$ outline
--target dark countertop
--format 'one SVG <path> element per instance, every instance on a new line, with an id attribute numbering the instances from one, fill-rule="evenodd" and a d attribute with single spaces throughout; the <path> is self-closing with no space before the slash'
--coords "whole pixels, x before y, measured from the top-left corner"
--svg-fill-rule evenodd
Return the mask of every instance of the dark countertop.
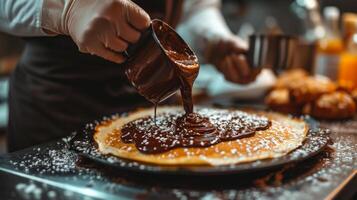
<path id="1" fill-rule="evenodd" d="M 322 199 L 334 194 L 334 191 L 341 191 L 336 196 L 344 199 L 356 197 L 356 192 L 357 177 L 342 192 L 340 186 L 351 174 L 356 173 L 357 165 L 357 119 L 343 122 L 322 122 L 320 126 L 332 129 L 331 136 L 334 142 L 316 157 L 295 165 L 289 165 L 279 170 L 242 176 L 198 177 L 155 176 L 146 174 L 135 174 L 111 169 L 81 158 L 68 151 L 67 138 L 60 139 L 54 142 L 27 149 L 0 157 L 0 196 L 4 199 L 140 199 L 278 199 Z"/>

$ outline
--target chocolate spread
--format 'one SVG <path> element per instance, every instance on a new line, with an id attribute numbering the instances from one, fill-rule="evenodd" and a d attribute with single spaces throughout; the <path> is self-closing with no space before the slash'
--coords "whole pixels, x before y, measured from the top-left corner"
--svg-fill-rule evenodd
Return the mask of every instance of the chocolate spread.
<path id="1" fill-rule="evenodd" d="M 126 143 L 135 143 L 137 149 L 143 153 L 153 154 L 154 153 L 161 153 L 177 147 L 207 147 L 219 143 L 223 141 L 227 141 L 249 136 L 259 130 L 264 130 L 270 126 L 270 122 L 267 118 L 254 115 L 239 111 L 222 110 L 210 108 L 204 108 L 202 109 L 197 109 L 197 113 L 170 112 L 159 114 L 156 118 L 156 120 L 151 116 L 135 120 L 126 124 L 121 130 L 122 133 L 121 140 Z"/>
<path id="2" fill-rule="evenodd" d="M 207 147 L 218 143 L 222 141 L 231 140 L 253 134 L 255 131 L 265 129 L 269 127 L 270 123 L 268 119 L 251 115 L 237 111 L 224 111 L 216 112 L 207 108 L 204 114 L 200 112 L 194 113 L 192 97 L 192 87 L 199 71 L 199 66 L 198 59 L 181 38 L 172 30 L 167 26 L 156 21 L 152 25 L 156 39 L 159 43 L 161 50 L 165 53 L 164 57 L 155 56 L 154 50 L 151 54 L 142 54 L 147 57 L 147 61 L 146 65 L 140 60 L 127 71 L 128 77 L 136 87 L 140 93 L 152 102 L 155 106 L 155 113 L 154 117 L 148 117 L 135 120 L 125 125 L 122 129 L 121 140 L 126 143 L 135 143 L 138 150 L 144 153 L 158 153 L 166 151 L 176 147 Z M 175 88 L 180 90 L 185 113 L 167 113 L 156 116 L 156 110 L 157 104 L 175 92 Z M 161 62 L 163 58 L 167 62 Z M 153 50 L 157 48 L 150 48 Z"/>
<path id="3" fill-rule="evenodd" d="M 197 59 L 197 58 L 186 55 L 178 54 L 177 52 L 168 50 L 166 53 L 171 61 L 174 66 L 175 64 L 176 74 L 180 81 L 180 90 L 182 98 L 182 101 L 186 114 L 192 113 L 193 111 L 192 93 L 192 89 L 193 83 L 197 76 L 199 71 L 199 65 Z"/>
<path id="4" fill-rule="evenodd" d="M 171 68 L 174 69 L 174 74 L 178 82 L 182 98 L 182 101 L 186 114 L 193 113 L 192 91 L 192 87 L 194 81 L 198 75 L 199 71 L 199 65 L 197 57 L 183 40 L 177 36 L 177 33 L 173 31 L 168 31 L 168 27 L 163 26 L 159 26 L 155 28 L 162 31 L 156 31 L 156 36 L 160 44 L 168 59 L 168 62 Z M 157 87 L 167 87 L 164 85 L 157 85 Z M 162 101 L 158 98 L 156 102 Z M 162 79 L 166 79 L 166 77 L 162 77 Z M 154 101 L 155 106 L 156 108 L 156 104 Z M 164 76 L 166 74 L 161 74 Z"/>

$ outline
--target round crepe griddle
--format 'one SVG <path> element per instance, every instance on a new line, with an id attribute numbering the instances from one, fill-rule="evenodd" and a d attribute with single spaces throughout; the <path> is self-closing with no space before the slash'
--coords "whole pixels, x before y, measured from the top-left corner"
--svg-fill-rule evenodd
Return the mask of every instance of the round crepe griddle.
<path id="1" fill-rule="evenodd" d="M 97 149 L 95 141 L 93 139 L 94 130 L 99 121 L 92 124 L 87 124 L 85 128 L 81 131 L 76 133 L 70 141 L 70 149 L 79 155 L 106 166 L 116 168 L 119 170 L 125 170 L 134 172 L 155 174 L 168 175 L 216 175 L 237 174 L 241 174 L 274 169 L 287 164 L 300 162 L 316 155 L 326 147 L 330 140 L 329 136 L 326 131 L 319 129 L 318 124 L 316 121 L 310 118 L 305 118 L 305 120 L 309 125 L 309 131 L 303 145 L 284 156 L 277 158 L 261 160 L 239 164 L 216 166 L 203 165 L 195 166 L 171 166 L 155 165 L 124 159 L 114 156 L 101 154 Z"/>

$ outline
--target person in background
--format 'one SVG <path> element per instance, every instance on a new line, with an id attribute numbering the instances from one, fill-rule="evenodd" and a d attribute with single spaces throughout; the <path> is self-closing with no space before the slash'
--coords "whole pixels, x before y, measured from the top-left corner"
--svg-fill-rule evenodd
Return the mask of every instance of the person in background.
<path id="1" fill-rule="evenodd" d="M 145 104 L 146 100 L 138 94 L 130 84 L 125 76 L 122 64 L 127 60 L 123 53 L 130 45 L 135 43 L 139 40 L 142 31 L 149 27 L 151 19 L 156 18 L 162 19 L 174 27 L 180 22 L 180 31 L 200 57 L 200 61 L 214 64 L 225 76 L 227 80 L 238 83 L 247 83 L 253 81 L 256 75 L 249 70 L 246 59 L 242 53 L 246 51 L 246 45 L 229 30 L 220 12 L 220 0 L 189 0 L 184 2 L 179 0 L 132 1 L 128 0 L 2 0 L 0 4 L 0 31 L 21 37 L 27 42 L 22 56 L 10 80 L 9 107 L 8 148 L 10 152 L 68 135 L 85 124 L 102 116 L 124 111 Z"/>

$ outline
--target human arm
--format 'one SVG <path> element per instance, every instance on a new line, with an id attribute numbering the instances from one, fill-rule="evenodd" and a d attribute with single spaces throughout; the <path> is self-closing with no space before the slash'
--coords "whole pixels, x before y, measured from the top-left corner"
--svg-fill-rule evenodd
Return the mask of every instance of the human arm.
<path id="1" fill-rule="evenodd" d="M 258 73 L 259 72 L 250 70 L 245 54 L 247 50 L 247 44 L 238 37 L 234 35 L 228 27 L 220 11 L 220 0 L 192 0 L 190 1 L 186 1 L 184 7 L 184 17 L 181 25 L 178 30 L 188 42 L 192 46 L 203 62 L 214 64 L 218 70 L 222 72 L 227 80 L 238 83 L 248 83 L 254 81 Z"/>
<path id="2" fill-rule="evenodd" d="M 127 0 L 1 0 L 0 5 L 1 17 L 0 30 L 14 35 L 23 36 L 43 36 L 66 35 L 70 36 L 77 45 L 80 52 L 93 54 L 117 63 L 122 63 L 126 59 L 123 53 L 127 48 L 130 43 L 134 43 L 140 38 L 141 32 L 149 26 L 150 22 L 150 17 L 144 10 L 131 1 Z"/>

